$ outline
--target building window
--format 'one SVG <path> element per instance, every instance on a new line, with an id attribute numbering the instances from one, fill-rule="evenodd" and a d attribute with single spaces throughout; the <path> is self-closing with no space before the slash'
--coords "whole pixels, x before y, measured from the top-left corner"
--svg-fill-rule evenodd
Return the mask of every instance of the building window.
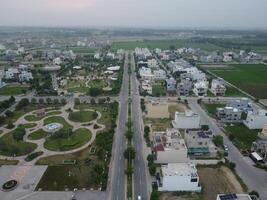
<path id="1" fill-rule="evenodd" d="M 198 182 L 198 179 L 196 178 L 191 178 L 191 182 Z"/>

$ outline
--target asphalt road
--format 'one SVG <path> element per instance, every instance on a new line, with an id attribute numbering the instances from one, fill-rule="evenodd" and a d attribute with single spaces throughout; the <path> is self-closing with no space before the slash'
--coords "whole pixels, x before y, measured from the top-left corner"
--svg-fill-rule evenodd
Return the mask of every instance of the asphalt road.
<path id="1" fill-rule="evenodd" d="M 128 64 L 128 55 L 126 52 L 126 57 L 124 67 L 123 81 L 121 91 L 119 98 L 119 113 L 118 118 L 117 129 L 116 133 L 114 137 L 112 157 L 111 164 L 112 166 L 110 172 L 111 176 L 110 187 L 110 199 L 115 200 L 124 200 L 125 198 L 125 161 L 123 155 L 123 153 L 125 149 L 126 141 L 125 139 L 126 125 L 128 114 L 128 89 L 129 85 Z"/>
<path id="2" fill-rule="evenodd" d="M 142 200 L 147 200 L 149 199 L 148 194 L 148 189 L 150 186 L 148 185 L 147 176 L 147 168 L 146 161 L 143 155 L 144 155 L 143 148 L 144 150 L 143 130 L 142 117 L 140 105 L 140 98 L 137 80 L 134 72 L 135 70 L 135 63 L 133 55 L 132 54 L 131 62 L 132 66 L 131 81 L 131 88 L 132 110 L 132 115 L 134 135 L 133 140 L 133 144 L 136 151 L 136 156 L 134 162 L 134 199 L 137 199 L 139 195 L 141 196 Z"/>
<path id="3" fill-rule="evenodd" d="M 213 132 L 215 134 L 222 135 L 224 138 L 224 143 L 228 146 L 229 150 L 229 154 L 228 159 L 233 162 L 236 163 L 236 170 L 238 174 L 243 180 L 251 191 L 252 190 L 258 191 L 262 200 L 266 200 L 267 198 L 267 173 L 263 170 L 258 169 L 253 166 L 253 162 L 247 157 L 244 157 L 223 132 L 219 127 L 216 121 L 207 115 L 207 113 L 198 105 L 196 100 L 190 100 L 189 103 L 190 108 L 201 116 L 202 124 L 208 124 L 210 128 Z"/>

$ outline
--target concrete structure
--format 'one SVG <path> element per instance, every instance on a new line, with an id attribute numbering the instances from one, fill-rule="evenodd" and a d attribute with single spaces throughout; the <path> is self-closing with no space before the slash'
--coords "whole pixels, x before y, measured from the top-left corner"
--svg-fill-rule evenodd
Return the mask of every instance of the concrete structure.
<path id="1" fill-rule="evenodd" d="M 111 66 L 113 67 L 108 67 L 107 70 L 110 71 L 119 71 L 120 70 L 120 66 Z"/>
<path id="2" fill-rule="evenodd" d="M 185 137 L 185 141 L 188 148 L 188 154 L 194 156 L 201 156 L 216 157 L 217 155 L 217 149 L 212 140 L 212 133 L 211 131 L 193 130 L 187 130 L 184 137 Z"/>
<path id="3" fill-rule="evenodd" d="M 166 85 L 166 89 L 168 93 L 176 93 L 176 82 L 174 78 L 169 78 L 171 79 L 166 79 L 165 81 Z"/>
<path id="4" fill-rule="evenodd" d="M 187 152 L 187 148 L 185 144 L 185 142 L 178 130 L 173 128 L 171 129 L 167 129 L 166 132 L 154 132 L 153 143 L 153 145 L 152 150 L 155 156 L 155 163 L 167 164 L 168 163 L 181 163 L 188 162 Z"/>
<path id="5" fill-rule="evenodd" d="M 148 48 L 135 48 L 135 56 L 136 56 L 138 60 L 146 60 L 150 58 L 152 58 L 152 54 Z"/>
<path id="6" fill-rule="evenodd" d="M 163 165 L 161 168 L 161 175 L 157 176 L 157 178 L 159 185 L 158 190 L 161 191 L 185 191 L 200 192 L 201 190 L 200 184 L 199 182 L 199 178 L 195 164 L 189 163 L 172 163 L 167 165 Z"/>
<path id="7" fill-rule="evenodd" d="M 229 195 L 222 194 L 218 194 L 216 200 L 252 200 L 252 198 L 247 194 L 227 194 Z"/>
<path id="8" fill-rule="evenodd" d="M 184 112 L 175 112 L 175 120 L 172 121 L 172 124 L 174 128 L 181 129 L 196 129 L 200 128 L 200 117 L 199 115 L 195 113 L 190 110 L 188 110 Z"/>
<path id="9" fill-rule="evenodd" d="M 158 69 L 159 68 L 157 60 L 153 58 L 154 59 L 150 59 L 146 62 L 148 63 L 148 67 L 152 69 Z"/>
<path id="10" fill-rule="evenodd" d="M 191 79 L 187 78 L 186 79 L 182 79 L 180 83 L 177 84 L 177 92 L 179 96 L 189 96 L 190 92 L 192 89 L 193 81 L 192 83 Z"/>
<path id="11" fill-rule="evenodd" d="M 216 96 L 224 96 L 226 91 L 226 87 L 224 85 L 223 81 L 220 79 L 213 79 L 211 83 L 211 90 L 210 88 L 211 93 L 212 93 Z"/>
<path id="12" fill-rule="evenodd" d="M 54 90 L 58 90 L 57 75 L 57 70 L 58 72 L 61 68 L 62 67 L 57 65 L 53 65 L 51 66 L 48 65 L 46 66 L 43 68 L 42 67 L 42 71 L 44 71 L 50 73 L 50 74 L 52 81 L 52 86 Z"/>
<path id="13" fill-rule="evenodd" d="M 258 140 L 252 143 L 251 150 L 251 152 L 257 152 L 259 155 L 260 153 L 260 155 L 264 161 L 267 161 L 267 139 L 263 139 L 265 140 Z"/>
<path id="14" fill-rule="evenodd" d="M 252 105 L 249 100 L 248 98 L 242 98 L 240 99 L 234 100 L 228 103 L 227 106 L 230 107 L 237 108 L 242 111 L 245 112 L 251 111 L 253 110 Z"/>
<path id="15" fill-rule="evenodd" d="M 266 123 L 267 125 L 267 111 L 265 110 L 257 110 L 255 111 L 250 111 L 248 112 L 246 120 L 243 121 L 244 124 L 250 129 L 261 129 L 263 128 Z"/>
<path id="16" fill-rule="evenodd" d="M 6 72 L 5 73 L 5 79 L 18 79 L 18 76 L 20 72 L 19 71 L 17 68 L 8 68 Z"/>
<path id="17" fill-rule="evenodd" d="M 216 114 L 217 118 L 221 121 L 225 123 L 241 123 L 242 121 L 242 111 L 236 108 L 225 106 L 227 107 L 221 108 L 217 108 L 216 110 Z"/>
<path id="18" fill-rule="evenodd" d="M 207 96 L 208 86 L 208 82 L 206 81 L 202 81 L 194 83 L 193 87 L 193 91 L 196 96 Z"/>

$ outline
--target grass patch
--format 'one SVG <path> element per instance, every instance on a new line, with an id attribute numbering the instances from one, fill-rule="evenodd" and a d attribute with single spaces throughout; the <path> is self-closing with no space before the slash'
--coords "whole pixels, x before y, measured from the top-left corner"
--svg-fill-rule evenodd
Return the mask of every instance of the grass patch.
<path id="1" fill-rule="evenodd" d="M 164 96 L 166 95 L 166 92 L 164 84 L 153 84 L 152 87 L 152 96 L 157 96 L 155 97 Z"/>
<path id="2" fill-rule="evenodd" d="M 26 119 L 24 120 L 31 121 L 39 121 L 46 117 L 50 116 L 57 115 L 61 114 L 61 111 L 52 111 L 47 113 L 43 116 L 39 117 L 35 115 L 28 115 L 24 117 Z"/>
<path id="3" fill-rule="evenodd" d="M 22 141 L 18 141 L 13 138 L 12 132 L 5 134 L 0 140 L 5 146 L 1 148 L 0 153 L 1 155 L 8 156 L 14 156 L 12 155 L 20 156 L 28 154 L 34 151 L 37 147 L 37 145 L 33 143 L 30 143 Z"/>
<path id="4" fill-rule="evenodd" d="M 67 138 L 60 137 L 56 137 L 56 138 L 52 136 L 44 143 L 44 147 L 49 150 L 54 151 L 66 151 L 78 148 L 82 146 L 88 142 L 91 138 L 92 136 L 90 131 L 84 128 L 79 128 L 81 129 L 77 129 L 72 135 Z"/>
<path id="5" fill-rule="evenodd" d="M 166 129 L 172 127 L 171 121 L 173 121 L 169 118 L 161 119 L 148 118 L 144 118 L 146 119 L 144 120 L 146 125 L 151 124 L 151 126 L 152 130 L 150 131 L 166 131 Z"/>
<path id="6" fill-rule="evenodd" d="M 243 150 L 250 150 L 251 148 L 252 143 L 257 140 L 258 136 L 257 137 L 259 131 L 261 130 L 252 130 L 248 129 L 245 125 L 241 124 L 230 126 L 229 124 L 226 128 L 225 126 L 225 131 L 229 138 L 234 144 L 238 149 Z"/>
<path id="7" fill-rule="evenodd" d="M 5 96 L 13 96 L 22 94 L 29 89 L 27 88 L 29 87 L 16 86 L 9 85 L 5 86 L 1 88 L 0 89 L 0 95 Z"/>
<path id="8" fill-rule="evenodd" d="M 30 134 L 28 137 L 30 140 L 38 140 L 46 137 L 49 133 L 48 133 L 41 129 L 38 130 Z"/>
<path id="9" fill-rule="evenodd" d="M 28 123 L 26 124 L 22 124 L 18 126 L 25 129 L 27 129 L 32 128 L 36 126 L 38 124 L 32 123 Z"/>
<path id="10" fill-rule="evenodd" d="M 17 165 L 19 161 L 18 160 L 14 160 L 0 159 L 0 166 L 3 165 Z"/>
<path id="11" fill-rule="evenodd" d="M 223 104 L 215 103 L 214 104 L 202 103 L 202 106 L 207 113 L 213 117 L 217 116 L 216 115 L 216 109 L 221 107 L 225 107 L 227 105 Z"/>
<path id="12" fill-rule="evenodd" d="M 211 68 L 208 70 L 215 74 L 238 87 L 243 90 L 247 92 L 253 96 L 260 99 L 266 99 L 267 97 L 267 92 L 266 94 L 267 86 L 267 66 L 262 64 L 239 64 L 235 65 L 230 65 L 229 67 L 223 68 L 217 69 L 219 68 Z"/>
<path id="13" fill-rule="evenodd" d="M 81 122 L 79 123 L 89 122 L 95 120 L 97 117 L 98 116 L 96 112 L 88 111 L 80 111 L 76 112 L 73 112 L 69 114 L 69 120 L 73 121 L 74 122 Z"/>

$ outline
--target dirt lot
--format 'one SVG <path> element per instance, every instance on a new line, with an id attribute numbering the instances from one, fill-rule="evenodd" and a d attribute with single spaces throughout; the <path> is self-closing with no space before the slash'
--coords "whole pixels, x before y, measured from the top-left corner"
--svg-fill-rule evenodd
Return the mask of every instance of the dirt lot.
<path id="1" fill-rule="evenodd" d="M 203 194 L 199 195 L 195 194 L 182 196 L 175 196 L 175 193 L 162 193 L 160 199 L 163 200 L 215 200 L 218 194 L 240 193 L 244 193 L 244 192 L 240 184 L 233 173 L 228 168 L 223 166 L 223 167 L 216 168 L 208 167 L 202 167 L 198 168 L 198 171 L 202 188 L 203 190 Z"/>
<path id="2" fill-rule="evenodd" d="M 175 113 L 175 112 L 179 111 L 177 112 L 185 112 L 187 108 L 184 104 L 180 103 L 170 103 L 168 107 L 168 108 L 170 115 L 171 119 L 174 119 Z"/>

